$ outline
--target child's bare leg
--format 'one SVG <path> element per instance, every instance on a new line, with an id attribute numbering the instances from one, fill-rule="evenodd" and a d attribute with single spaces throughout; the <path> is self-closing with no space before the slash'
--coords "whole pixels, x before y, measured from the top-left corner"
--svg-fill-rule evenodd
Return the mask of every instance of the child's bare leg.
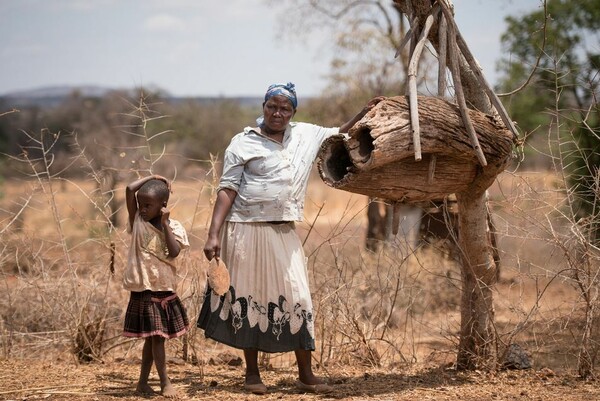
<path id="1" fill-rule="evenodd" d="M 153 336 L 152 346 L 154 361 L 160 381 L 161 391 L 162 395 L 168 398 L 175 397 L 177 394 L 175 389 L 172 385 L 168 377 L 167 372 L 166 356 L 165 345 L 165 338 L 158 336 Z"/>
<path id="2" fill-rule="evenodd" d="M 145 339 L 142 354 L 142 359 L 139 380 L 136 389 L 137 392 L 143 394 L 151 394 L 155 391 L 149 386 L 148 381 L 149 376 L 152 366 L 153 362 L 153 358 L 152 339 L 149 337 Z"/>

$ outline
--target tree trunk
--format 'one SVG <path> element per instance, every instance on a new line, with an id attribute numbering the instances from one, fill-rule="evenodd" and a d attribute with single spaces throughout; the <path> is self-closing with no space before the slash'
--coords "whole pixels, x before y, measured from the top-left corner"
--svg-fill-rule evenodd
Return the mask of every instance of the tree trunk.
<path id="1" fill-rule="evenodd" d="M 367 211 L 367 218 L 368 222 L 365 245 L 366 249 L 372 252 L 376 252 L 382 243 L 386 240 L 385 223 L 384 219 L 385 213 L 382 216 L 380 209 L 381 202 L 374 198 L 370 198 L 369 201 Z"/>
<path id="2" fill-rule="evenodd" d="M 457 363 L 457 369 L 495 368 L 497 353 L 496 354 L 495 333 L 493 329 L 494 312 L 492 288 L 497 278 L 496 268 L 491 247 L 487 237 L 487 209 L 485 196 L 474 196 L 468 193 L 457 194 L 459 222 L 459 243 L 461 251 L 461 275 L 463 283 L 461 305 L 461 325 Z"/>

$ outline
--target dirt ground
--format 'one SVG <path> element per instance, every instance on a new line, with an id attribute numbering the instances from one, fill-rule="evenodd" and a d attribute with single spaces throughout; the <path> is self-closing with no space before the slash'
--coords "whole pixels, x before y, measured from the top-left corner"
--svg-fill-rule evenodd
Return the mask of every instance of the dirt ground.
<path id="1" fill-rule="evenodd" d="M 242 390 L 243 370 L 241 366 L 208 365 L 196 366 L 172 359 L 169 365 L 171 379 L 179 394 L 177 400 L 305 400 L 329 399 L 346 400 L 520 400 L 600 400 L 600 383 L 596 381 L 582 381 L 570 372 L 555 372 L 548 369 L 516 371 L 504 371 L 496 373 L 470 372 L 458 372 L 449 368 L 378 369 L 350 367 L 338 367 L 319 372 L 335 385 L 335 391 L 328 395 L 303 394 L 295 389 L 295 373 L 293 369 L 270 370 L 264 372 L 263 379 L 269 388 L 269 392 L 262 396 L 247 394 Z M 67 361 L 59 362 L 13 361 L 0 361 L 0 400 L 92 400 L 103 401 L 114 400 L 165 399 L 160 395 L 141 397 L 133 393 L 138 372 L 137 360 L 79 365 Z M 158 388 L 157 376 L 153 373 L 151 383 L 154 388 Z"/>

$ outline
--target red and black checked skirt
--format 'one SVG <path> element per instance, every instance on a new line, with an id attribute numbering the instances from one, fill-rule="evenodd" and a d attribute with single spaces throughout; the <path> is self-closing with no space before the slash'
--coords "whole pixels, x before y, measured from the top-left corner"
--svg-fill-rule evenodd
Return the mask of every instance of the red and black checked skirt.
<path id="1" fill-rule="evenodd" d="M 123 336 L 143 338 L 151 336 L 161 336 L 165 338 L 176 338 L 186 333 L 189 326 L 189 322 L 185 309 L 178 296 L 172 292 L 153 292 L 148 290 L 141 292 L 131 292 L 130 298 L 125 317 Z"/>

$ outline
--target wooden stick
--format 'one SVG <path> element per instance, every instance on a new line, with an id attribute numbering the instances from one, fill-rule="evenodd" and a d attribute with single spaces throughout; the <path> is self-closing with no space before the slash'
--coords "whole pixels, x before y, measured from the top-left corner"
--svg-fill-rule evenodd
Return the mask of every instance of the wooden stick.
<path id="1" fill-rule="evenodd" d="M 453 23 L 449 20 L 448 27 L 449 44 L 448 48 L 450 56 L 450 63 L 452 76 L 454 83 L 456 97 L 463 122 L 471 139 L 471 141 L 481 165 L 483 166 L 487 166 L 487 162 L 480 145 L 475 131 L 469 116 L 461 81 L 458 58 L 459 54 L 459 50 L 456 40 L 456 34 Z"/>
<path id="2" fill-rule="evenodd" d="M 447 58 L 447 22 L 442 10 L 440 10 L 438 16 L 438 40 L 439 44 L 438 65 L 438 96 L 443 98 L 445 94 L 447 82 L 446 78 Z M 436 154 L 432 154 L 430 161 L 428 175 L 428 183 L 432 185 L 434 178 L 437 159 Z"/>
<path id="3" fill-rule="evenodd" d="M 491 88 L 484 76 L 481 69 L 472 55 L 466 43 L 458 31 L 457 32 L 457 43 L 471 69 L 476 77 L 479 81 L 507 128 L 513 133 L 513 138 L 518 139 L 518 132 L 511 118 L 500 100 L 496 94 Z"/>
<path id="4" fill-rule="evenodd" d="M 84 384 L 68 384 L 66 385 L 61 385 L 49 386 L 41 387 L 25 388 L 17 389 L 6 391 L 2 391 L 1 390 L 0 395 L 17 393 L 34 391 L 38 392 L 40 391 L 51 390 L 60 388 L 75 387 L 83 387 L 86 385 Z"/>
<path id="5" fill-rule="evenodd" d="M 406 44 L 408 43 L 412 36 L 412 29 L 413 28 L 409 29 L 404 37 L 400 43 L 396 51 L 394 58 L 398 58 Z"/>
<path id="6" fill-rule="evenodd" d="M 113 393 L 98 393 L 92 392 L 94 393 L 87 392 L 65 391 L 38 391 L 40 392 L 36 392 L 36 394 L 57 395 L 66 395 L 81 396 L 81 397 L 85 396 L 106 395 L 110 395 Z"/>
<path id="7" fill-rule="evenodd" d="M 409 29 L 399 45 L 396 52 L 394 58 L 398 58 L 406 44 L 410 41 L 413 35 L 413 27 L 416 27 L 418 22 L 418 17 L 415 17 L 411 23 L 410 24 L 411 28 Z"/>
<path id="8" fill-rule="evenodd" d="M 490 101 L 497 111 L 500 117 L 506 126 L 513 134 L 515 141 L 518 137 L 518 132 L 502 103 L 499 99 L 486 80 L 482 72 L 480 67 L 472 54 L 453 19 L 451 11 L 445 1 L 439 2 L 449 25 L 455 33 L 453 39 L 457 44 L 465 59 L 488 97 Z"/>
<path id="9" fill-rule="evenodd" d="M 438 96 L 444 97 L 446 90 L 447 81 L 446 78 L 447 56 L 447 22 L 442 10 L 440 10 L 438 21 L 439 48 L 438 61 Z"/>
<path id="10" fill-rule="evenodd" d="M 413 135 L 413 143 L 416 161 L 420 161 L 422 159 L 420 138 L 420 132 L 418 108 L 417 95 L 417 69 L 421 54 L 428 36 L 429 31 L 432 27 L 434 18 L 432 13 L 427 16 L 424 27 L 420 34 L 419 39 L 411 55 L 408 71 L 408 86 L 411 124 Z"/>

